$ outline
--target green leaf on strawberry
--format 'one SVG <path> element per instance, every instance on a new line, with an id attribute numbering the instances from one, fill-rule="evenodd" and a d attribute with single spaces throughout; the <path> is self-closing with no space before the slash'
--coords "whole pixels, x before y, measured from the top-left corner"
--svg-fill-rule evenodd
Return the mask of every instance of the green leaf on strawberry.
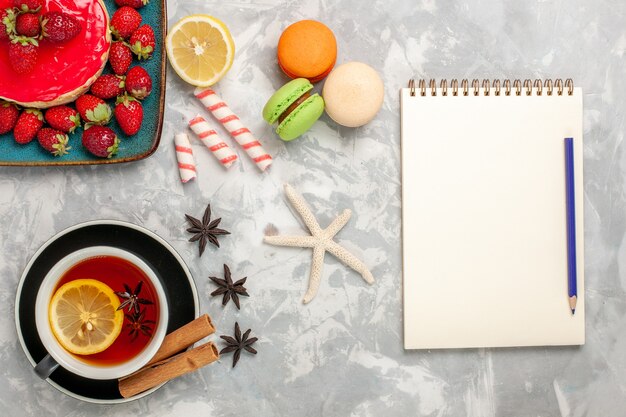
<path id="1" fill-rule="evenodd" d="M 153 50 L 152 46 L 142 46 L 142 42 L 138 41 L 131 46 L 131 50 L 137 55 L 137 59 L 140 60 L 145 59 L 143 60 L 150 58 L 151 54 L 152 54 Z"/>
<path id="2" fill-rule="evenodd" d="M 20 8 L 19 9 L 20 12 L 25 13 L 38 13 L 41 8 L 41 6 L 38 6 L 38 7 L 34 9 L 30 9 L 27 4 L 22 4 Z"/>
<path id="3" fill-rule="evenodd" d="M 111 158 L 112 156 L 118 152 L 120 141 L 116 136 L 114 139 L 114 144 L 107 148 L 108 155 L 109 154 L 107 158 Z"/>
<path id="4" fill-rule="evenodd" d="M 11 37 L 11 42 L 15 44 L 18 43 L 22 45 L 26 45 L 30 44 L 35 46 L 39 46 L 39 43 L 37 39 L 33 37 L 19 36 L 15 36 L 15 35 Z"/>
<path id="5" fill-rule="evenodd" d="M 92 110 L 86 110 L 86 117 L 90 123 L 99 124 L 108 124 L 112 116 L 111 109 L 107 104 L 101 104 L 97 106 Z"/>
<path id="6" fill-rule="evenodd" d="M 74 132 L 78 126 L 79 128 L 81 124 L 80 120 L 80 116 L 79 114 L 75 114 L 68 117 L 68 120 L 74 124 L 69 130 L 68 133 L 74 133 Z"/>
<path id="7" fill-rule="evenodd" d="M 3 23 L 6 33 L 9 37 L 15 36 L 16 32 L 16 12 L 11 8 L 5 9 L 6 14 L 2 20 L 2 25 Z"/>
<path id="8" fill-rule="evenodd" d="M 137 56 L 139 60 L 150 58 L 156 44 L 154 32 L 151 26 L 144 24 L 134 31 L 129 40 L 132 50 Z"/>
<path id="9" fill-rule="evenodd" d="M 38 109 L 30 108 L 28 108 L 24 110 L 24 113 L 31 114 L 35 116 L 39 121 L 43 122 L 44 118 L 42 112 Z"/>
<path id="10" fill-rule="evenodd" d="M 42 128 L 37 134 L 37 138 L 40 145 L 54 156 L 62 156 L 68 154 L 71 148 L 68 144 L 69 140 L 68 136 L 62 132 L 51 128 Z"/>
<path id="11" fill-rule="evenodd" d="M 67 146 L 68 142 L 68 136 L 66 135 L 58 134 L 57 133 L 56 138 L 58 141 L 58 143 L 53 144 L 52 147 L 55 150 L 51 153 L 55 156 L 61 156 L 67 154 L 70 149 L 71 151 L 71 146 Z"/>

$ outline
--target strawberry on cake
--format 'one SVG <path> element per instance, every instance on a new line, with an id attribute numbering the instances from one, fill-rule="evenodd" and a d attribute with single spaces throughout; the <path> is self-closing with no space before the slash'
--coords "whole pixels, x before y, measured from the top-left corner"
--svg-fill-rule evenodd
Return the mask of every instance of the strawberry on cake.
<path id="1" fill-rule="evenodd" d="M 32 18 L 18 8 L 14 9 L 24 16 L 19 18 L 20 30 L 16 30 L 12 39 L 0 35 L 0 99 L 11 101 L 28 108 L 48 108 L 73 101 L 81 95 L 85 93 L 102 72 L 107 61 L 111 44 L 108 13 L 101 0 L 40 0 L 41 8 L 36 12 L 44 23 L 41 34 L 35 37 L 24 36 L 34 33 L 36 29 L 31 23 Z M 0 0 L 0 11 L 15 7 L 16 0 Z M 30 0 L 23 0 L 27 5 Z"/>

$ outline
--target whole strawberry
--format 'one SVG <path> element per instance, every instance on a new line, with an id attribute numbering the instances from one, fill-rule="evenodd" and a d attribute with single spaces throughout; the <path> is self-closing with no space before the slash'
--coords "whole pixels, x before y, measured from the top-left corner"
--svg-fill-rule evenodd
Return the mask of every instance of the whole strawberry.
<path id="1" fill-rule="evenodd" d="M 77 109 L 81 117 L 86 123 L 91 124 L 104 125 L 109 123 L 111 116 L 111 109 L 109 105 L 99 98 L 89 94 L 84 94 L 77 99 L 75 103 Z"/>
<path id="2" fill-rule="evenodd" d="M 73 133 L 76 128 L 80 126 L 80 116 L 77 111 L 67 106 L 56 106 L 47 110 L 45 114 L 45 120 L 54 129 L 67 133 Z"/>
<path id="3" fill-rule="evenodd" d="M 59 130 L 48 128 L 42 128 L 37 134 L 37 138 L 40 145 L 55 156 L 62 156 L 68 153 L 71 148 L 68 144 L 69 139 L 67 134 Z"/>
<path id="4" fill-rule="evenodd" d="M 4 134 L 13 130 L 19 116 L 19 110 L 15 104 L 4 101 L 0 101 L 0 134 Z"/>
<path id="5" fill-rule="evenodd" d="M 99 126 L 96 125 L 84 130 L 82 138 L 82 144 L 89 152 L 98 157 L 109 158 L 117 152 L 120 141 L 113 130 L 107 127 Z"/>
<path id="6" fill-rule="evenodd" d="M 110 49 L 109 58 L 109 62 L 112 68 L 113 72 L 117 75 L 125 75 L 132 62 L 132 53 L 129 46 L 122 42 L 113 42 Z"/>
<path id="7" fill-rule="evenodd" d="M 43 116 L 40 110 L 34 109 L 25 109 L 18 118 L 13 131 L 15 141 L 19 144 L 25 144 L 31 142 L 35 137 L 43 125 Z"/>
<path id="8" fill-rule="evenodd" d="M 35 69 L 38 57 L 38 42 L 35 38 L 21 37 L 14 37 L 14 38 L 9 45 L 8 56 L 9 54 L 9 61 L 13 70 L 19 74 L 26 74 L 30 73 Z"/>
<path id="9" fill-rule="evenodd" d="M 134 9 L 138 9 L 144 6 L 149 3 L 149 0 L 114 0 L 118 7 L 127 6 L 134 8 Z"/>
<path id="10" fill-rule="evenodd" d="M 15 34 L 16 19 L 16 15 L 14 10 L 10 8 L 6 9 L 0 9 L 0 41 L 4 40 L 8 40 L 12 34 Z"/>
<path id="11" fill-rule="evenodd" d="M 78 35 L 82 29 L 80 22 L 73 16 L 59 11 L 52 11 L 43 14 L 41 21 L 42 36 L 52 42 L 60 43 L 69 41 Z"/>
<path id="12" fill-rule="evenodd" d="M 136 54 L 139 60 L 144 59 L 150 58 L 154 50 L 155 46 L 155 37 L 153 29 L 149 25 L 145 24 L 138 28 L 131 36 L 129 42 L 131 46 L 131 50 Z"/>
<path id="13" fill-rule="evenodd" d="M 142 19 L 141 15 L 133 8 L 127 6 L 123 6 L 116 11 L 113 15 L 110 22 L 110 28 L 113 35 L 119 39 L 129 39 L 133 32 L 135 32 L 140 26 Z"/>
<path id="14" fill-rule="evenodd" d="M 19 11 L 26 12 L 36 12 L 40 10 L 43 5 L 43 0 L 13 0 L 13 5 L 19 9 Z"/>
<path id="15" fill-rule="evenodd" d="M 105 74 L 98 77 L 91 87 L 91 94 L 104 100 L 109 99 L 116 97 L 124 92 L 125 80 L 125 76 L 119 76 L 112 74 Z"/>
<path id="16" fill-rule="evenodd" d="M 145 69 L 139 66 L 135 66 L 128 71 L 126 78 L 125 88 L 127 92 L 137 99 L 143 99 L 151 93 L 152 85 L 152 79 Z"/>
<path id="17" fill-rule="evenodd" d="M 27 37 L 35 37 L 39 36 L 40 32 L 40 23 L 38 15 L 33 13 L 22 13 L 17 16 L 16 21 L 16 30 L 17 34 Z"/>
<path id="18" fill-rule="evenodd" d="M 143 109 L 141 103 L 134 98 L 126 95 L 118 97 L 114 112 L 116 120 L 123 132 L 127 135 L 134 135 L 140 130 L 143 119 Z"/>

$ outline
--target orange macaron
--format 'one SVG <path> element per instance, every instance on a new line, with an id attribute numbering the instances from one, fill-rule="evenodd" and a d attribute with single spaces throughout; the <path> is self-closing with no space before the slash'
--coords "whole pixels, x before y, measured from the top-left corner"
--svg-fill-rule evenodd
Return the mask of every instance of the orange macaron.
<path id="1" fill-rule="evenodd" d="M 313 82 L 318 82 L 327 76 L 335 65 L 337 53 L 337 44 L 333 32 L 325 25 L 320 22 L 312 20 L 302 20 L 291 25 L 285 29 L 279 40 L 277 51 L 279 65 L 285 74 L 291 78 L 306 78 Z"/>

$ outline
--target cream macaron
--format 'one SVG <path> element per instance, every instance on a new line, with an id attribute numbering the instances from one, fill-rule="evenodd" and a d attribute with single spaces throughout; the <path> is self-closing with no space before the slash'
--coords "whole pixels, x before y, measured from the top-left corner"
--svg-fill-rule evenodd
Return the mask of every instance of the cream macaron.
<path id="1" fill-rule="evenodd" d="M 356 127 L 364 125 L 371 121 L 380 109 L 384 98 L 384 85 L 378 73 L 369 65 L 359 62 L 348 62 L 337 67 L 330 73 L 325 82 L 322 93 L 327 114 L 338 124 L 349 127 Z"/>

